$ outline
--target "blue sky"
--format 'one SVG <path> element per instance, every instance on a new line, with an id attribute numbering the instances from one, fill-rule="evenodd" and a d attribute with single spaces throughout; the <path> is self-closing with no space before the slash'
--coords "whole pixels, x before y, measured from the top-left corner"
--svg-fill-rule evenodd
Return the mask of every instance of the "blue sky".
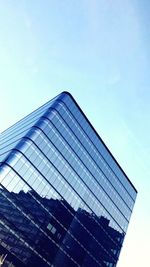
<path id="1" fill-rule="evenodd" d="M 140 267 L 149 265 L 150 213 L 150 178 L 149 164 L 150 160 L 150 140 L 149 136 L 150 128 L 150 48 L 150 22 L 149 18 L 150 10 L 150 2 L 146 0 L 123 0 L 41 0 L 0 0 L 0 112 L 1 116 L 0 131 L 8 127 L 62 91 L 67 90 L 71 92 L 94 126 L 139 191 L 138 197 L 119 262 L 118 267 Z"/>

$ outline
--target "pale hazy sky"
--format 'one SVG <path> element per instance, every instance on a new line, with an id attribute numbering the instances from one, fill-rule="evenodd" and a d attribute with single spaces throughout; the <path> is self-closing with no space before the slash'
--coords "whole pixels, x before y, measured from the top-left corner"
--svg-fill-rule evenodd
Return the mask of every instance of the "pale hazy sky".
<path id="1" fill-rule="evenodd" d="M 71 92 L 102 138 L 136 187 L 139 193 L 120 258 L 118 267 L 140 267 L 150 266 L 149 260 L 150 220 L 150 136 L 150 57 L 150 1 L 145 0 L 44 0 L 0 0 L 0 112 L 1 116 L 0 127 L 0 132 L 26 115 L 62 91 L 67 90 Z"/>

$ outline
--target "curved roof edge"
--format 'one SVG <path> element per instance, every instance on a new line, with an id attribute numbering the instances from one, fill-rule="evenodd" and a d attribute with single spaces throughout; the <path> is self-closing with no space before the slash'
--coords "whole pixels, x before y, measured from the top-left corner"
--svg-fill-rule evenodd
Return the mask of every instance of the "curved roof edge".
<path id="1" fill-rule="evenodd" d="M 102 139 L 91 123 L 81 108 L 74 98 L 71 93 L 67 91 L 64 91 L 60 94 L 65 94 L 70 96 L 74 102 L 85 118 L 91 127 L 94 131 L 97 136 L 100 140 L 111 156 L 120 169 L 127 179 L 135 191 L 137 195 L 138 192 L 137 189 L 135 187 L 128 177 L 127 175 L 122 168 L 111 152 L 108 148 L 107 146 Z"/>

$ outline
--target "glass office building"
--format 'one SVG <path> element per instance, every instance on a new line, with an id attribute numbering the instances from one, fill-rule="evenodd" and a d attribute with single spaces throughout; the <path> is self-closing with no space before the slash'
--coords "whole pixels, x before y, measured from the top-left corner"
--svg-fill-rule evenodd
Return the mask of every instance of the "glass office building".
<path id="1" fill-rule="evenodd" d="M 135 188 L 94 129 L 72 96 L 68 92 L 64 92 L 59 95 L 2 133 L 0 143 L 0 266 L 19 267 L 46 267 L 50 266 L 57 267 L 99 267 L 104 266 L 115 267 L 117 263 L 120 252 L 127 229 L 137 193 Z"/>

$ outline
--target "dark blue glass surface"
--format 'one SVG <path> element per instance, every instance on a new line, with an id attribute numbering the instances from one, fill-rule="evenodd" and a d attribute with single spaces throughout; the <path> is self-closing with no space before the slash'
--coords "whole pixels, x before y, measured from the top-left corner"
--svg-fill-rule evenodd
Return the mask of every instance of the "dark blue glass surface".
<path id="1" fill-rule="evenodd" d="M 122 245 L 127 229 L 137 193 L 134 187 L 131 183 L 90 124 L 70 94 L 65 92 L 26 117 L 4 132 L 1 140 L 0 171 L 0 256 L 3 262 L 3 267 L 9 266 L 14 267 L 29 267 L 33 266 L 45 267 L 49 266 L 58 267 L 72 267 L 76 266 L 89 267 L 107 266 L 112 267 L 116 266 Z"/>

